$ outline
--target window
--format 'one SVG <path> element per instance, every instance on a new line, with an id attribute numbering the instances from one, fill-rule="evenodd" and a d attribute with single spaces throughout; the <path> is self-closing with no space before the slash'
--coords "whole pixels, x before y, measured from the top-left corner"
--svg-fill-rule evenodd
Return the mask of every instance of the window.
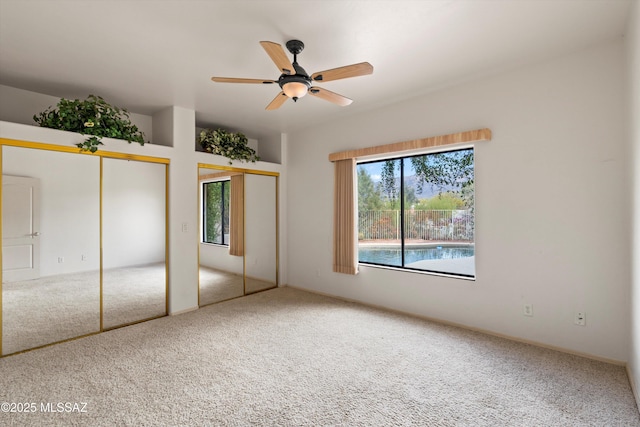
<path id="1" fill-rule="evenodd" d="M 229 226 L 230 196 L 230 180 L 224 180 L 222 181 L 206 182 L 202 184 L 203 205 L 203 233 L 202 242 L 209 243 L 224 245 L 229 245 L 229 237 L 230 230 Z"/>
<path id="2" fill-rule="evenodd" d="M 470 277 L 475 277 L 474 214 L 474 148 L 357 163 L 358 205 L 358 263 L 376 265 Z"/>

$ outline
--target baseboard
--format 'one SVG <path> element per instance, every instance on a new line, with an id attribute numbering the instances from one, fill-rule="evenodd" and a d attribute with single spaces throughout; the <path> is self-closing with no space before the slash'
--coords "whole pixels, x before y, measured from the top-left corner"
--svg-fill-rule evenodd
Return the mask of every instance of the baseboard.
<path id="1" fill-rule="evenodd" d="M 169 316 L 174 316 L 187 313 L 193 311 L 200 309 L 198 308 L 200 307 L 197 306 L 189 308 L 174 312 L 169 313 Z"/>
<path id="2" fill-rule="evenodd" d="M 628 363 L 626 366 L 626 370 L 630 385 L 636 402 L 637 407 L 640 412 L 640 400 L 634 377 L 630 367 Z"/>
<path id="3" fill-rule="evenodd" d="M 627 362 L 618 360 L 606 358 L 551 345 L 514 336 L 507 335 L 484 329 L 457 323 L 437 318 L 426 316 L 378 305 L 369 303 L 354 299 L 338 296 L 331 294 L 291 285 L 285 285 L 288 287 L 348 302 L 360 304 L 369 307 L 396 313 L 410 316 L 449 326 L 451 326 L 476 332 L 521 343 L 535 346 L 581 357 L 602 362 L 620 366 L 627 366 Z"/>

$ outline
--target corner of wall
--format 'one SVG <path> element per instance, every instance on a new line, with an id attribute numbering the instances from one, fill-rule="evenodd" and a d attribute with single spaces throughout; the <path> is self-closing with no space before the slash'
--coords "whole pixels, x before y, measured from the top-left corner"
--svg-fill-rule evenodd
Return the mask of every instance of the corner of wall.
<path id="1" fill-rule="evenodd" d="M 282 139 L 282 134 L 278 134 L 262 136 L 259 140 L 257 153 L 263 161 L 280 164 L 282 163 L 282 147 L 281 143 Z"/>
<path id="2" fill-rule="evenodd" d="M 280 162 L 282 166 L 281 173 L 279 179 L 279 208 L 279 225 L 279 286 L 287 286 L 288 282 L 288 250 L 289 246 L 288 241 L 288 174 L 287 170 L 288 164 L 288 134 L 282 133 L 280 139 L 280 151 L 281 155 Z"/>
<path id="3" fill-rule="evenodd" d="M 172 107 L 169 107 L 154 113 L 152 117 L 152 125 L 153 143 L 158 145 L 169 146 L 173 146 L 173 111 Z"/>
<path id="4" fill-rule="evenodd" d="M 631 248 L 630 319 L 630 341 L 627 369 L 630 382 L 637 403 L 640 408 L 640 396 L 637 387 L 640 383 L 640 222 L 638 218 L 640 214 L 640 124 L 637 119 L 640 115 L 640 4 L 637 0 L 632 3 L 625 37 L 626 41 L 628 65 L 627 70 L 627 83 L 629 87 L 628 112 L 628 136 L 630 152 L 630 194 L 631 198 L 630 217 L 632 234 Z"/>

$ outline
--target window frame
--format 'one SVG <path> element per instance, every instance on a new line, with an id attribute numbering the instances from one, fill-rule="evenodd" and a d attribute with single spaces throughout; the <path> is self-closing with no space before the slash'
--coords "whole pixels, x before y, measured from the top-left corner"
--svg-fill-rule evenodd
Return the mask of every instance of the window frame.
<path id="1" fill-rule="evenodd" d="M 424 274 L 448 277 L 467 280 L 476 280 L 476 274 L 475 261 L 472 275 L 452 272 L 421 269 L 413 267 L 409 267 L 405 265 L 405 199 L 404 170 L 404 160 L 431 155 L 471 150 L 473 155 L 473 179 L 475 184 L 475 145 L 468 145 L 445 149 L 433 150 L 418 153 L 390 155 L 382 157 L 356 159 L 355 171 L 356 179 L 356 188 L 358 188 L 358 167 L 361 165 L 399 160 L 400 174 L 398 178 L 400 182 L 400 188 L 398 196 L 400 203 L 400 224 L 399 228 L 400 232 L 400 256 L 401 266 L 365 261 L 360 261 L 359 253 L 360 245 L 358 241 L 356 247 L 358 253 L 357 260 L 357 266 L 362 266 Z M 475 228 L 475 211 L 473 214 L 474 225 L 473 230 L 473 241 L 469 245 L 474 248 L 474 258 L 475 256 L 476 237 Z M 356 232 L 360 231 L 359 220 L 356 223 Z M 356 215 L 359 219 L 359 209 L 356 202 Z M 475 187 L 473 191 L 474 204 L 475 206 Z M 355 192 L 359 196 L 358 191 Z"/>
<path id="2" fill-rule="evenodd" d="M 228 182 L 227 189 L 229 193 L 229 200 L 231 193 L 231 180 L 229 176 L 222 179 L 217 179 L 201 182 L 201 222 L 202 226 L 201 233 L 201 243 L 218 246 L 229 247 L 231 242 L 225 242 L 224 224 L 225 210 L 225 187 L 224 183 Z M 206 240 L 207 219 L 207 207 L 206 198 L 207 192 L 204 187 L 214 184 L 219 184 L 221 187 L 221 202 L 220 216 L 219 220 L 222 225 L 221 230 L 221 239 L 222 243 L 212 242 Z M 227 209 L 228 213 L 229 228 L 230 227 L 231 215 L 230 216 L 231 206 L 230 199 Z"/>

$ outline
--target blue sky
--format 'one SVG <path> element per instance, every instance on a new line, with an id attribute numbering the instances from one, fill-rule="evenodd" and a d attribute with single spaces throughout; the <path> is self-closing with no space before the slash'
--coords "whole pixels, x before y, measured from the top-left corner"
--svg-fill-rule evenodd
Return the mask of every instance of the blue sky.
<path id="1" fill-rule="evenodd" d="M 381 178 L 381 172 L 384 161 L 374 163 L 358 164 L 358 169 L 363 169 L 367 171 L 367 172 L 375 183 L 379 182 Z M 411 176 L 415 174 L 414 169 L 411 162 L 404 162 L 405 172 L 405 176 Z M 396 176 L 399 177 L 400 175 L 399 170 L 396 170 Z"/>

